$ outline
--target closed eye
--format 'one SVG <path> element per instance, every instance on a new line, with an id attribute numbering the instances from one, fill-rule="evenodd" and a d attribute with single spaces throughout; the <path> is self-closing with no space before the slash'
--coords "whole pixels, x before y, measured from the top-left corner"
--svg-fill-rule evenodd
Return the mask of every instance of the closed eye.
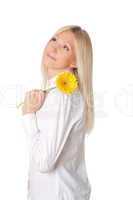
<path id="1" fill-rule="evenodd" d="M 68 46 L 66 45 L 65 45 L 62 47 L 68 51 L 70 50 Z M 56 37 L 52 37 L 50 41 L 55 41 L 53 42 L 57 41 L 57 38 Z"/>
<path id="2" fill-rule="evenodd" d="M 66 46 L 65 44 L 63 48 L 67 50 L 68 52 L 69 50 L 69 49 L 67 45 Z"/>
<path id="3" fill-rule="evenodd" d="M 56 39 L 57 38 L 53 37 L 52 36 L 51 41 L 56 41 Z"/>

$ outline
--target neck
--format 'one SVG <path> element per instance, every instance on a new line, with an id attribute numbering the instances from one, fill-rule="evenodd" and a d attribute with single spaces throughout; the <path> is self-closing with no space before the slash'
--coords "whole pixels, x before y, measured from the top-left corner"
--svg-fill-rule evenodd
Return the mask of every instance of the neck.
<path id="1" fill-rule="evenodd" d="M 73 72 L 73 69 L 69 67 L 70 68 L 65 68 L 57 70 L 52 69 L 48 69 L 47 72 L 48 80 L 55 76 L 59 73 L 66 71 Z"/>

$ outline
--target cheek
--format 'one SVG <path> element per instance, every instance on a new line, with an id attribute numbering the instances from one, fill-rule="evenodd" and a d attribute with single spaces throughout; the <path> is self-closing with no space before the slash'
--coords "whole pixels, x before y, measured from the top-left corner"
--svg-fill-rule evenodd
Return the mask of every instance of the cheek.
<path id="1" fill-rule="evenodd" d="M 48 43 L 45 47 L 45 48 L 44 52 L 47 53 L 47 52 L 50 48 L 50 45 Z"/>
<path id="2" fill-rule="evenodd" d="M 50 52 L 52 48 L 50 43 L 48 42 L 45 47 L 45 51 L 44 49 L 45 55 L 49 50 Z"/>
<path id="3" fill-rule="evenodd" d="M 62 53 L 58 55 L 57 58 L 57 62 L 67 65 L 68 63 L 69 65 L 70 59 L 71 58 L 69 54 L 65 53 Z"/>
<path id="4" fill-rule="evenodd" d="M 65 58 L 67 57 L 59 57 L 61 58 L 57 59 L 57 62 L 56 62 L 59 67 L 65 67 L 69 65 L 68 59 Z"/>
<path id="5" fill-rule="evenodd" d="M 44 49 L 44 58 L 46 56 L 47 50 L 47 45 Z"/>

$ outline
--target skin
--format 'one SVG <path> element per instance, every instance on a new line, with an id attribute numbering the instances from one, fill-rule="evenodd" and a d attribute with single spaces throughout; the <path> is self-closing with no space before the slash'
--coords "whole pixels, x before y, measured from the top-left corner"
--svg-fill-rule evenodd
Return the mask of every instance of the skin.
<path id="1" fill-rule="evenodd" d="M 47 70 L 48 78 L 49 79 L 61 72 L 64 71 L 73 71 L 73 68 L 76 68 L 76 63 L 75 44 L 75 38 L 74 34 L 70 31 L 66 31 L 61 33 L 53 35 L 53 36 L 48 42 L 44 50 L 44 66 L 45 66 Z M 32 113 L 35 112 L 41 108 L 44 102 L 46 96 L 44 92 L 41 90 L 37 90 L 36 89 L 26 92 L 25 98 L 24 100 L 24 104 L 22 108 L 22 114 Z"/>

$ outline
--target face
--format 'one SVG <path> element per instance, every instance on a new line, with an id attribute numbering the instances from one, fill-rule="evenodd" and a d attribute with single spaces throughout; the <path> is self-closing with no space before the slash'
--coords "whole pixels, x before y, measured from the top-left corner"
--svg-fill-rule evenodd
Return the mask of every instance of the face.
<path id="1" fill-rule="evenodd" d="M 72 70 L 72 69 L 76 67 L 76 63 L 75 46 L 75 38 L 74 34 L 70 31 L 64 31 L 64 32 L 57 34 L 54 35 L 48 42 L 44 50 L 44 66 L 48 67 L 46 68 L 48 69 L 59 70 L 68 69 L 68 68 Z"/>

